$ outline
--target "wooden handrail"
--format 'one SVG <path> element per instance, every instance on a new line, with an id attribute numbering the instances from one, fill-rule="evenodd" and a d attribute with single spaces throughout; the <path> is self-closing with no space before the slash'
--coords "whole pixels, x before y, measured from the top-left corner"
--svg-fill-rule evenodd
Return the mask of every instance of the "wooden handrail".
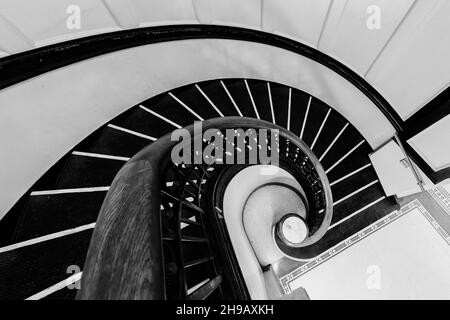
<path id="1" fill-rule="evenodd" d="M 127 163 L 116 177 L 103 203 L 91 241 L 86 260 L 78 299 L 164 299 L 164 279 L 160 217 L 159 213 L 160 201 L 160 192 L 158 182 L 158 173 L 147 160 L 140 160 Z"/>

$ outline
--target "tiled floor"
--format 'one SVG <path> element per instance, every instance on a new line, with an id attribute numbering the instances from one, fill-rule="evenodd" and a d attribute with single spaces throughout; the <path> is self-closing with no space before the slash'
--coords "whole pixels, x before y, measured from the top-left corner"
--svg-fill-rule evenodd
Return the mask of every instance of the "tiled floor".
<path id="1" fill-rule="evenodd" d="M 450 263 L 450 217 L 446 206 L 450 201 L 449 187 L 441 187 L 424 193 L 417 194 L 401 199 L 402 208 L 380 220 L 362 233 L 359 238 L 349 239 L 341 245 L 341 249 L 330 252 L 325 261 L 317 261 L 309 268 L 297 270 L 282 278 L 281 282 L 286 292 L 299 287 L 304 287 L 312 299 L 450 299 L 450 275 L 447 270 Z"/>

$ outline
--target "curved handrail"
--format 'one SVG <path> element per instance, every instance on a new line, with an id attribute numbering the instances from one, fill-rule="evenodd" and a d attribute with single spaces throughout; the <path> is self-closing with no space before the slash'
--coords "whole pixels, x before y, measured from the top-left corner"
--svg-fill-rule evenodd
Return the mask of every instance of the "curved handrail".
<path id="1" fill-rule="evenodd" d="M 160 175 L 166 165 L 171 161 L 170 154 L 171 150 L 179 141 L 172 141 L 171 134 L 167 134 L 142 150 L 126 163 L 116 176 L 108 192 L 100 211 L 87 255 L 78 299 L 164 299 L 165 295 L 160 212 Z M 290 132 L 269 122 L 243 117 L 228 117 L 207 120 L 202 123 L 202 130 L 234 128 L 278 129 L 280 134 L 295 142 L 312 161 L 320 178 L 324 183 L 326 212 L 331 212 L 332 208 L 331 192 L 325 172 L 315 156 L 303 142 Z M 321 234 L 325 233 L 331 219 L 331 213 L 317 232 Z M 194 131 L 194 124 L 185 128 L 193 137 Z"/>

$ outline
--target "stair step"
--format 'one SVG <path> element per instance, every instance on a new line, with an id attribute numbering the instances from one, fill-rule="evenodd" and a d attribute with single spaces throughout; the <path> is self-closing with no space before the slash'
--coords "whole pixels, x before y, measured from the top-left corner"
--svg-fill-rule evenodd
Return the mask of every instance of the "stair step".
<path id="1" fill-rule="evenodd" d="M 199 259 L 190 261 L 185 263 L 184 266 L 186 268 L 192 267 L 196 265 L 200 264 L 213 260 L 213 257 L 207 257 Z"/>
<path id="2" fill-rule="evenodd" d="M 198 285 L 198 289 L 197 287 L 196 290 L 191 290 L 190 294 L 188 295 L 187 300 L 204 300 L 208 298 L 220 285 L 222 282 L 222 277 L 223 276 L 219 275 L 209 280 L 205 283 L 202 283 L 202 286 Z"/>
<path id="3" fill-rule="evenodd" d="M 56 284 L 57 283 L 66 279 L 72 275 L 70 267 L 82 269 L 92 233 L 92 230 L 87 230 L 82 232 L 47 241 L 24 247 L 10 251 L 0 253 L 0 299 L 25 299 Z"/>
<path id="4" fill-rule="evenodd" d="M 223 81 L 227 88 L 230 94 L 239 108 L 243 116 L 248 117 L 256 118 L 256 113 L 249 93 L 245 84 L 244 80 L 240 79 L 232 79 L 228 80 Z"/>
<path id="5" fill-rule="evenodd" d="M 212 81 L 210 82 L 202 83 L 198 85 L 202 90 L 217 107 L 221 112 L 225 116 L 239 116 L 237 111 L 222 85 L 219 81 Z"/>
<path id="6" fill-rule="evenodd" d="M 127 157 L 131 158 L 133 156 L 139 151 L 152 142 L 150 140 L 125 132 L 113 128 L 108 126 L 105 126 L 102 132 L 93 145 L 81 146 L 77 146 L 76 150 L 78 151 L 95 153 Z"/>
<path id="7" fill-rule="evenodd" d="M 337 162 L 347 155 L 347 156 L 343 162 L 347 162 L 347 158 L 350 156 L 354 156 L 355 154 L 362 158 L 366 159 L 368 154 L 371 152 L 370 146 L 365 142 L 361 145 L 355 149 L 354 148 L 362 141 L 364 141 L 363 137 L 355 130 L 354 131 L 352 126 L 348 126 L 322 159 L 321 163 L 325 170 L 327 170 L 333 166 Z M 353 148 L 355 150 L 348 154 Z M 320 158 L 322 155 L 317 156 Z"/>
<path id="8" fill-rule="evenodd" d="M 200 226 L 202 225 L 198 222 L 190 220 L 184 217 L 182 217 L 181 220 L 181 222 L 192 225 Z"/>
<path id="9" fill-rule="evenodd" d="M 274 116 L 276 124 L 282 127 L 287 128 L 288 115 L 289 109 L 289 87 L 274 83 L 270 83 L 269 88 L 270 86 L 270 95 L 274 111 Z"/>
<path id="10" fill-rule="evenodd" d="M 183 235 L 181 239 L 181 241 L 188 242 L 207 242 L 206 238 L 202 237 L 191 236 Z"/>
<path id="11" fill-rule="evenodd" d="M 195 121 L 199 121 L 201 120 L 188 109 L 194 111 L 195 106 L 190 106 L 180 99 L 174 94 L 163 93 L 152 99 L 146 101 L 141 104 L 148 109 L 154 111 L 159 115 L 175 123 L 181 127 L 184 127 L 190 125 Z M 182 104 L 184 102 L 185 106 Z M 181 101 L 182 103 L 178 102 Z"/>
<path id="12" fill-rule="evenodd" d="M 220 110 L 220 104 L 216 105 L 206 93 L 199 85 L 189 85 L 177 89 L 172 91 L 174 95 L 184 102 L 185 104 L 189 106 L 204 119 L 209 119 L 214 118 L 221 117 L 221 115 L 214 107 L 214 106 Z M 202 83 L 202 87 L 208 84 L 206 83 Z"/>
<path id="13" fill-rule="evenodd" d="M 69 156 L 57 182 L 53 185 L 48 185 L 48 188 L 56 189 L 79 188 L 97 186 L 109 186 L 118 172 L 126 162 L 125 158 L 121 160 L 96 157 L 97 154 L 86 153 L 88 155 L 78 154 L 72 154 Z"/>
<path id="14" fill-rule="evenodd" d="M 184 264 L 188 264 L 190 260 L 191 261 L 198 260 L 210 255 L 207 244 L 204 242 L 183 242 L 181 243 L 181 247 L 183 254 L 183 260 Z"/>
<path id="15" fill-rule="evenodd" d="M 264 120 L 272 123 L 273 122 L 269 96 L 267 85 L 267 81 L 255 80 L 247 80 L 248 85 L 252 94 L 257 109 L 261 120 Z"/>
<path id="16" fill-rule="evenodd" d="M 327 173 L 328 180 L 331 182 L 335 181 L 359 169 L 369 163 L 371 161 L 367 155 L 371 151 L 370 147 L 367 143 L 363 143 L 365 144 L 359 146 L 356 150 L 347 156 L 344 161 L 342 161 L 337 165 L 333 169 Z M 329 168 L 328 166 L 324 168 Z"/>
<path id="17" fill-rule="evenodd" d="M 111 121 L 112 124 L 132 130 L 158 139 L 159 138 L 171 132 L 178 128 L 173 125 L 151 113 L 147 111 L 139 105 L 131 109 L 132 112 L 120 117 L 116 118 Z"/>
<path id="18" fill-rule="evenodd" d="M 21 221 L 17 228 L 14 239 L 17 242 L 26 240 L 69 229 L 95 222 L 97 218 L 100 208 L 106 195 L 106 191 L 99 191 L 95 192 L 70 193 L 49 195 L 31 196 L 23 213 Z"/>
<path id="19" fill-rule="evenodd" d="M 290 123 L 289 130 L 299 137 L 301 132 L 309 100 L 311 96 L 305 92 L 297 90 L 293 90 L 291 97 L 291 110 Z"/>
<path id="20" fill-rule="evenodd" d="M 301 139 L 302 139 L 310 148 L 318 132 L 320 127 L 324 120 L 329 108 L 327 107 L 316 98 L 312 98 L 307 118 L 306 119 L 304 131 L 303 135 Z M 326 129 L 325 132 L 320 132 L 326 135 Z"/>
<path id="21" fill-rule="evenodd" d="M 207 242 L 207 240 L 206 239 L 202 237 L 186 236 L 182 236 L 181 239 L 182 242 Z M 178 240 L 174 237 L 172 236 L 167 236 L 163 238 L 165 239 L 163 240 L 168 241 L 174 241 Z"/>
<path id="22" fill-rule="evenodd" d="M 323 154 L 346 124 L 347 123 L 344 118 L 337 113 L 336 111 L 332 110 L 329 115 L 323 127 L 322 131 L 317 140 L 314 146 L 313 151 L 318 158 Z"/>
<path id="23" fill-rule="evenodd" d="M 199 238 L 204 236 L 204 231 L 202 227 L 197 225 L 190 224 L 181 229 L 180 233 L 182 238 L 189 237 L 195 237 Z"/>
<path id="24" fill-rule="evenodd" d="M 334 202 L 348 195 L 378 178 L 374 169 L 369 162 L 369 166 L 355 173 L 340 181 L 335 179 L 335 181 L 339 181 L 333 185 L 334 181 L 329 181 L 333 184 L 331 187 L 333 199 Z M 340 178 L 344 178 L 344 176 Z"/>
<path id="25" fill-rule="evenodd" d="M 368 187 L 347 199 L 341 202 L 333 207 L 333 216 L 331 224 L 333 224 L 343 219 L 347 216 L 357 211 L 363 207 L 384 196 L 384 193 L 380 184 L 376 183 Z"/>
<path id="26" fill-rule="evenodd" d="M 199 264 L 192 267 L 188 268 L 185 269 L 185 277 L 188 291 L 190 289 L 191 289 L 203 281 L 209 278 L 209 279 L 214 275 L 212 267 L 210 262 L 207 263 Z"/>

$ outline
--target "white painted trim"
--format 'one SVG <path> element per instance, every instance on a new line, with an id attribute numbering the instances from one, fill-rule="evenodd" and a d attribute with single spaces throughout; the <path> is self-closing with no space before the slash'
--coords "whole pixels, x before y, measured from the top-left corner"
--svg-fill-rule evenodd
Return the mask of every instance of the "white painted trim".
<path id="1" fill-rule="evenodd" d="M 77 233 L 94 228 L 96 223 L 91 223 L 86 225 L 50 234 L 32 239 L 20 242 L 13 244 L 0 248 L 0 253 L 2 253 L 14 250 L 46 241 L 47 241 L 62 237 L 73 234 Z"/>
<path id="2" fill-rule="evenodd" d="M 324 172 L 327 174 L 333 169 L 346 158 L 355 150 L 361 145 L 364 143 L 364 140 L 362 140 L 354 147 L 349 151 L 342 157 L 336 162 L 328 169 Z"/>
<path id="3" fill-rule="evenodd" d="M 49 295 L 66 287 L 78 281 L 80 281 L 82 274 L 82 272 L 79 272 L 60 282 L 50 287 L 31 296 L 25 299 L 26 300 L 39 300 Z"/>
<path id="4" fill-rule="evenodd" d="M 250 89 L 248 84 L 247 79 L 244 79 L 244 82 L 246 86 L 247 90 L 251 100 L 255 113 L 257 117 L 257 119 L 260 119 L 260 116 L 258 111 L 256 107 L 256 105 L 254 101 L 253 96 Z"/>
<path id="5" fill-rule="evenodd" d="M 332 229 L 333 228 L 351 218 L 361 212 L 372 206 L 385 199 L 387 197 L 383 196 L 382 197 L 372 202 L 358 210 L 342 219 L 338 221 L 329 227 L 328 230 Z"/>
<path id="6" fill-rule="evenodd" d="M 54 195 L 57 194 L 78 193 L 95 192 L 105 191 L 108 191 L 110 187 L 108 186 L 103 186 L 101 187 L 92 187 L 78 188 L 60 189 L 50 190 L 38 191 L 34 191 L 30 193 L 30 196 Z"/>
<path id="7" fill-rule="evenodd" d="M 208 278 L 190 288 L 187 291 L 187 295 L 188 295 L 194 292 L 205 284 L 209 282 L 211 280 Z"/>
<path id="8" fill-rule="evenodd" d="M 222 80 L 220 82 L 225 91 L 232 103 L 235 108 L 240 116 L 243 117 L 243 115 L 240 110 L 226 86 Z"/>
<path id="9" fill-rule="evenodd" d="M 157 117 L 172 125 L 177 128 L 183 128 L 180 125 L 174 122 L 159 114 L 152 110 L 145 107 L 141 105 L 139 105 L 140 108 Z"/>
<path id="10" fill-rule="evenodd" d="M 72 154 L 74 155 L 90 157 L 105 159 L 117 160 L 122 161 L 127 161 L 131 159 L 127 157 L 118 156 L 115 156 L 102 154 L 85 152 L 75 151 L 73 151 Z"/>
<path id="11" fill-rule="evenodd" d="M 299 136 L 301 140 L 303 137 L 303 135 L 307 119 L 309 111 L 312 98 L 312 96 L 310 96 L 307 106 L 307 108 L 304 119 L 303 120 L 302 128 L 301 129 L 300 136 Z"/>
<path id="12" fill-rule="evenodd" d="M 271 92 L 270 84 L 271 83 L 267 82 L 267 87 L 268 91 L 269 101 L 271 112 L 272 120 L 273 124 L 276 124 L 275 119 L 273 104 Z"/>
<path id="13" fill-rule="evenodd" d="M 360 188 L 344 197 L 338 200 L 333 203 L 333 206 L 335 206 L 353 196 L 364 190 L 373 185 L 379 182 L 379 180 L 377 179 L 366 185 Z"/>
<path id="14" fill-rule="evenodd" d="M 180 224 L 180 229 L 184 229 L 185 227 L 189 226 L 189 224 L 182 222 Z"/>
<path id="15" fill-rule="evenodd" d="M 198 85 L 199 84 L 195 84 L 195 86 L 198 90 L 203 96 L 210 104 L 222 118 L 223 117 L 225 116 L 223 114 L 218 108 L 206 94 Z"/>
<path id="16" fill-rule="evenodd" d="M 311 149 L 312 151 L 318 139 L 326 121 L 331 111 L 331 109 L 330 107 L 325 117 L 324 118 L 323 122 L 322 122 L 320 127 L 314 139 L 312 144 L 311 145 Z"/>
<path id="17" fill-rule="evenodd" d="M 332 186 L 338 183 L 355 174 L 359 172 L 372 165 L 370 162 L 362 167 L 346 175 L 330 183 L 330 186 Z"/>
<path id="18" fill-rule="evenodd" d="M 131 134 L 139 137 L 153 141 L 154 141 L 158 140 L 155 138 L 141 133 L 131 130 L 121 127 L 112 124 L 108 124 L 107 126 L 114 129 Z"/>
<path id="19" fill-rule="evenodd" d="M 342 134 L 347 127 L 348 127 L 349 123 L 347 122 L 338 134 L 333 140 L 326 150 L 324 152 L 319 159 L 319 163 L 323 159 L 332 147 Z"/>
<path id="20" fill-rule="evenodd" d="M 290 127 L 291 113 L 291 100 L 292 92 L 292 88 L 289 88 L 288 103 L 288 113 L 287 122 L 287 126 L 286 126 L 288 131 L 290 131 Z"/>
<path id="21" fill-rule="evenodd" d="M 187 110 L 201 121 L 203 121 L 205 120 L 194 111 L 189 107 L 182 101 L 172 93 L 171 92 L 167 93 L 174 99 Z"/>

